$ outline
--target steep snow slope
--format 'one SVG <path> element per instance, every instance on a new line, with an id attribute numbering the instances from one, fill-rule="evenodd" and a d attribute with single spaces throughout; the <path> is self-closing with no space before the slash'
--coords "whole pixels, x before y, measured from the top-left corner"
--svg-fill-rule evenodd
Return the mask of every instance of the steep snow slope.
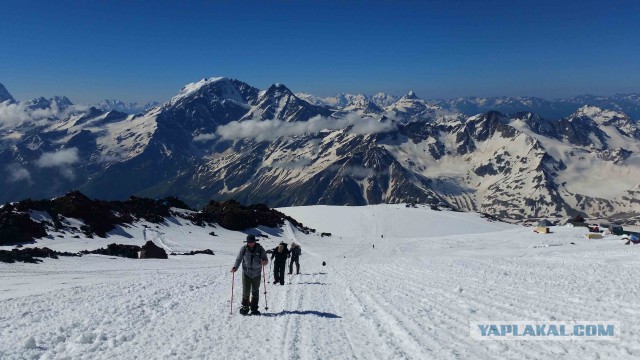
<path id="1" fill-rule="evenodd" d="M 585 240 L 583 229 L 552 227 L 552 234 L 536 234 L 529 228 L 487 221 L 474 214 L 436 211 L 399 205 L 359 207 L 312 207 L 280 209 L 305 224 L 333 236 L 304 235 L 290 228 L 251 230 L 270 236 L 260 240 L 266 248 L 294 240 L 302 245 L 301 274 L 287 279 L 287 286 L 276 286 L 267 281 L 268 311 L 261 317 L 242 317 L 236 313 L 240 295 L 240 281 L 236 275 L 233 311 L 230 315 L 231 275 L 228 271 L 246 234 L 197 226 L 175 217 L 163 224 L 141 224 L 116 230 L 108 239 L 77 239 L 64 235 L 25 246 L 46 246 L 63 251 L 105 246 L 109 242 L 143 244 L 145 225 L 148 238 L 159 239 L 166 247 L 185 249 L 212 248 L 217 255 L 172 256 L 167 260 L 135 260 L 93 255 L 76 258 L 45 259 L 42 264 L 0 264 L 0 359 L 46 358 L 103 359 L 123 358 L 236 359 L 272 358 L 303 359 L 424 359 L 565 358 L 582 359 L 586 357 L 628 359 L 640 357 L 640 323 L 634 320 L 640 313 L 636 295 L 640 289 L 638 256 L 639 246 L 624 246 L 617 236 L 606 236 L 601 240 Z M 621 322 L 621 341 L 476 341 L 469 337 L 469 321 L 599 320 Z M 266 305 L 262 296 L 261 311 Z"/>

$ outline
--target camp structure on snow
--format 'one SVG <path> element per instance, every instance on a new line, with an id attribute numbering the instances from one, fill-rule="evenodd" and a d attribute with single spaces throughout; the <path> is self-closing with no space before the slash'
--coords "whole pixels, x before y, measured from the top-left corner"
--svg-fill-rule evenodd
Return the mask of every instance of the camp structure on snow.
<path id="1" fill-rule="evenodd" d="M 554 225 L 552 222 L 546 219 L 541 219 L 543 220 L 539 220 L 537 226 L 534 230 L 535 232 L 540 233 L 550 233 L 550 231 L 549 227 Z"/>
<path id="2" fill-rule="evenodd" d="M 602 239 L 602 234 L 600 233 L 590 232 L 584 235 L 588 239 Z"/>
<path id="3" fill-rule="evenodd" d="M 564 222 L 564 225 L 570 224 L 574 226 L 586 226 L 585 221 L 585 219 L 580 215 L 576 215 L 575 217 L 569 218 Z"/>
<path id="4" fill-rule="evenodd" d="M 622 231 L 624 231 L 622 226 L 617 224 L 612 224 L 609 226 L 609 230 L 611 234 L 616 235 L 621 235 L 625 232 Z"/>
<path id="5" fill-rule="evenodd" d="M 587 226 L 590 232 L 598 233 L 600 232 L 600 228 L 598 224 L 590 224 Z"/>
<path id="6" fill-rule="evenodd" d="M 549 227 L 541 226 L 537 226 L 534 231 L 538 233 L 550 233 Z"/>

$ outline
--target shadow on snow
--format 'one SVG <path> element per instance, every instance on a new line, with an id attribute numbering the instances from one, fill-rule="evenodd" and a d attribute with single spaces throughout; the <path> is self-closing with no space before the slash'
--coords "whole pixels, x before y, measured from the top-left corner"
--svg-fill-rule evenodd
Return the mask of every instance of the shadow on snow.
<path id="1" fill-rule="evenodd" d="M 293 284 L 310 285 L 327 285 L 326 283 L 322 282 L 297 282 L 299 283 L 295 283 Z"/>
<path id="2" fill-rule="evenodd" d="M 271 317 L 275 317 L 289 315 L 312 315 L 325 318 L 330 318 L 332 319 L 341 318 L 341 317 L 335 314 L 323 312 L 315 311 L 286 311 L 284 310 L 278 313 L 267 313 L 262 315 L 264 316 Z"/>

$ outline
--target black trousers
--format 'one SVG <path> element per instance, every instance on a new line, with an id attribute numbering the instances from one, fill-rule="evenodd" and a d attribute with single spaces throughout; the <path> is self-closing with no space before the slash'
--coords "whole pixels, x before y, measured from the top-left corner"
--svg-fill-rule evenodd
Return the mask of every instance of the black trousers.
<path id="1" fill-rule="evenodd" d="M 295 259 L 291 259 L 289 267 L 289 274 L 292 274 L 293 272 L 293 263 L 297 264 L 296 265 L 296 273 L 299 274 L 300 272 L 300 268 L 299 259 L 297 258 Z"/>
<path id="2" fill-rule="evenodd" d="M 278 283 L 278 282 L 282 285 L 284 285 L 285 281 L 285 274 L 286 260 L 282 262 L 278 261 L 274 262 L 274 283 Z"/>

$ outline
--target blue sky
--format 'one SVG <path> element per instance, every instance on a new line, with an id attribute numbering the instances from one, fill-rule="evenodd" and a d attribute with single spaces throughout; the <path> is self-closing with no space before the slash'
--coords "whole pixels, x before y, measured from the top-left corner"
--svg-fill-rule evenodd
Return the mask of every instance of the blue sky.
<path id="1" fill-rule="evenodd" d="M 262 89 L 276 82 L 285 84 L 295 92 L 302 91 L 325 97 L 343 92 L 372 94 L 379 91 L 401 95 L 412 89 L 422 98 L 449 98 L 461 96 L 527 95 L 554 98 L 588 93 L 607 95 L 617 93 L 640 92 L 640 1 L 615 0 L 605 1 L 473 1 L 469 0 L 435 1 L 230 1 L 62 1 L 0 0 L 0 32 L 3 36 L 0 58 L 0 80 L 17 100 L 25 100 L 38 96 L 66 95 L 75 103 L 91 103 L 107 98 L 144 102 L 152 100 L 166 101 L 187 83 L 214 76 L 224 76 L 238 79 Z"/>

